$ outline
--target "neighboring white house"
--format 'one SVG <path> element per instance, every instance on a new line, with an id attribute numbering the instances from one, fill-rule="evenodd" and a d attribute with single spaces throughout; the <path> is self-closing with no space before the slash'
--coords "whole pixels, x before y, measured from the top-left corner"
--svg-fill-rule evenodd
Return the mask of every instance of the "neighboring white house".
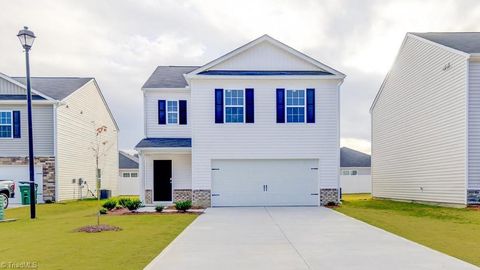
<path id="1" fill-rule="evenodd" d="M 102 188 L 109 189 L 116 195 L 118 172 L 118 161 L 117 138 L 118 128 L 103 96 L 94 78 L 60 77 L 32 77 L 31 81 L 32 89 L 33 133 L 35 164 L 35 180 L 39 186 L 39 201 L 46 200 L 53 200 L 57 201 L 82 198 L 90 195 L 89 188 L 95 194 L 96 186 L 96 172 L 95 157 L 93 149 L 99 147 L 100 151 L 99 164 L 102 176 Z M 10 77 L 0 73 L 0 179 L 23 181 L 29 181 L 28 162 L 28 143 L 26 94 L 25 77 Z M 15 203 L 20 201 L 19 187 L 17 183 Z"/>
<path id="2" fill-rule="evenodd" d="M 373 196 L 377 197 L 458 205 L 476 204 L 480 203 L 480 33 L 408 33 L 405 38 L 392 68 L 386 77 L 371 108 L 372 124 L 372 170 Z"/>
<path id="3" fill-rule="evenodd" d="M 119 150 L 119 168 L 118 191 L 118 195 L 140 195 L 139 186 L 139 178 L 138 174 L 139 172 L 138 155 L 131 155 L 128 153 Z"/>
<path id="4" fill-rule="evenodd" d="M 139 153 L 141 197 L 146 204 L 167 203 L 180 200 L 191 199 L 195 205 L 208 206 L 318 205 L 339 201 L 339 91 L 345 75 L 268 36 L 265 35 L 203 66 L 159 66 L 142 87 L 144 98 L 145 138 L 137 144 L 136 149 Z"/>
<path id="5" fill-rule="evenodd" d="M 345 147 L 340 148 L 340 185 L 342 194 L 357 193 L 371 193 L 372 188 L 371 185 L 371 159 L 370 155 Z"/>

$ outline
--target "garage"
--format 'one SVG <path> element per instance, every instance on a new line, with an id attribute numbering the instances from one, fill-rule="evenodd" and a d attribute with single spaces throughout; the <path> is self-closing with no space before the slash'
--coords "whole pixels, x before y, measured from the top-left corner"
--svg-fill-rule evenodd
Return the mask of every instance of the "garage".
<path id="1" fill-rule="evenodd" d="M 318 160 L 312 159 L 300 159 L 278 160 L 273 159 L 269 160 L 212 160 L 212 206 L 317 206 L 319 202 L 318 165 Z"/>
<path id="2" fill-rule="evenodd" d="M 15 189 L 15 198 L 10 199 L 10 203 L 17 204 L 21 204 L 21 198 L 20 193 L 19 182 L 25 181 L 29 181 L 29 169 L 27 165 L 2 165 L 0 168 L 0 179 L 5 180 L 14 180 L 16 184 Z M 38 202 L 43 202 L 43 175 L 41 166 L 35 166 L 35 181 L 38 185 L 38 194 L 37 196 Z"/>

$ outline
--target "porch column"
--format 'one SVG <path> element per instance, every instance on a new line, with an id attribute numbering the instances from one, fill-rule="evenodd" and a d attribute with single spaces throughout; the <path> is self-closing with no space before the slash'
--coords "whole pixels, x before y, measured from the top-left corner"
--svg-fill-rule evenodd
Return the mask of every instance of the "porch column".
<path id="1" fill-rule="evenodd" d="M 139 184 L 140 188 L 139 191 L 140 195 L 140 199 L 145 205 L 145 170 L 144 153 L 141 151 L 139 151 Z"/>

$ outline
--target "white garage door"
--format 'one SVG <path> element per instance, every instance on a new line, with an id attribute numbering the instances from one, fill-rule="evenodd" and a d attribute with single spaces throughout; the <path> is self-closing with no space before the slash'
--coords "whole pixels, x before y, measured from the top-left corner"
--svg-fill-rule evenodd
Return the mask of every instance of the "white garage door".
<path id="1" fill-rule="evenodd" d="M 13 180 L 16 182 L 15 193 L 15 198 L 10 200 L 10 203 L 21 203 L 21 198 L 20 193 L 19 182 L 25 181 L 29 182 L 29 170 L 28 166 L 24 165 L 16 166 L 5 165 L 0 167 L 0 179 L 5 180 Z M 38 185 L 38 194 L 37 196 L 38 202 L 43 202 L 43 175 L 41 166 L 35 166 L 35 181 Z"/>
<path id="2" fill-rule="evenodd" d="M 318 172 L 318 160 L 212 160 L 212 206 L 311 206 L 315 206 L 319 204 Z"/>

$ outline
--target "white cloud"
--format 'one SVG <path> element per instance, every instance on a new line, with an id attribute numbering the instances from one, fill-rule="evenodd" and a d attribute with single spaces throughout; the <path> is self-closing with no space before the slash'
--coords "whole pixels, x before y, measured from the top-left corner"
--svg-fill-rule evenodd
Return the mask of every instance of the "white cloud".
<path id="1" fill-rule="evenodd" d="M 341 147 L 346 147 L 362 152 L 369 154 L 371 154 L 371 146 L 370 141 L 361 139 L 353 138 L 341 138 L 341 142 L 340 143 Z"/>

